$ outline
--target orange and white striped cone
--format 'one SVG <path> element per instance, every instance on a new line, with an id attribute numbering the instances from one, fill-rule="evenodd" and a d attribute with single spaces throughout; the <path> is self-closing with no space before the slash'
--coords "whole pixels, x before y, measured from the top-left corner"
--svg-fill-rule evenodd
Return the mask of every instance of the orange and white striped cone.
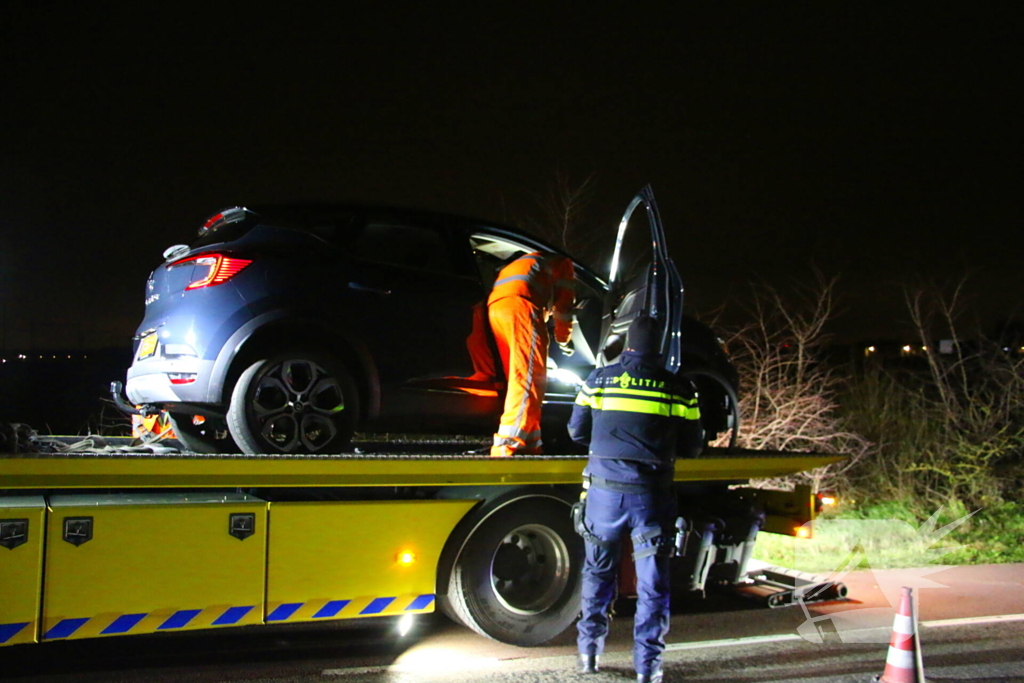
<path id="1" fill-rule="evenodd" d="M 884 673 L 873 678 L 878 683 L 927 683 L 925 679 L 918 635 L 917 621 L 913 604 L 912 589 L 903 586 L 899 609 L 895 617 Z"/>

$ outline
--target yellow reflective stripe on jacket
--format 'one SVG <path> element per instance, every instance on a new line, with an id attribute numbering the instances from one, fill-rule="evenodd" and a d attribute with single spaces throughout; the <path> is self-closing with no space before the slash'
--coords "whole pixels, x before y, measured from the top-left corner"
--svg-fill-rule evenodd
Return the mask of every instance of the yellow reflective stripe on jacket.
<path id="1" fill-rule="evenodd" d="M 591 397 L 590 407 L 597 410 L 610 411 L 630 412 L 669 417 L 678 417 L 695 420 L 700 418 L 699 407 L 692 407 L 679 403 L 669 403 L 631 398 L 624 398 L 601 396 Z"/>
<path id="2" fill-rule="evenodd" d="M 585 390 L 577 394 L 575 401 L 576 404 L 584 406 L 593 407 L 593 397 L 586 394 Z"/>
<path id="3" fill-rule="evenodd" d="M 684 403 L 688 405 L 697 405 L 698 401 L 696 397 L 688 399 L 680 395 L 656 390 L 642 389 L 623 389 L 616 386 L 611 386 L 602 388 L 600 387 L 590 390 L 593 395 L 608 393 L 618 395 L 620 394 L 644 397 L 655 399 L 670 400 Z M 584 390 L 589 389 L 585 385 Z"/>
<path id="4" fill-rule="evenodd" d="M 575 403 L 598 410 L 630 412 L 671 417 L 680 417 L 691 420 L 701 419 L 697 398 L 689 399 L 667 393 L 638 390 L 612 390 L 612 395 L 605 395 L 602 388 L 591 389 L 585 385 L 577 396 Z M 617 394 L 630 394 L 650 397 L 648 399 L 620 396 Z M 663 400 L 650 400 L 650 398 L 657 398 Z"/>
<path id="5" fill-rule="evenodd" d="M 628 395 L 656 399 L 668 400 L 683 403 L 690 406 L 697 406 L 699 402 L 698 397 L 686 398 L 680 395 L 661 391 L 644 389 L 623 389 L 616 386 L 593 388 L 585 384 L 581 388 L 581 392 L 591 396 L 603 395 L 607 392 L 610 395 Z"/>

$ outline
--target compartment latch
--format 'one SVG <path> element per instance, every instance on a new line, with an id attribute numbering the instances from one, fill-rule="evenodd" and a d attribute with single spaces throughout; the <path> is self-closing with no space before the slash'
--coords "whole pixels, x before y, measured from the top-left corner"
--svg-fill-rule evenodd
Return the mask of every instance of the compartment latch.
<path id="1" fill-rule="evenodd" d="M 93 539 L 93 517 L 65 517 L 63 521 L 63 540 L 75 546 L 80 546 Z"/>
<path id="2" fill-rule="evenodd" d="M 239 540 L 243 540 L 251 536 L 255 533 L 255 527 L 256 517 L 254 513 L 231 513 L 229 519 L 229 534 Z"/>
<path id="3" fill-rule="evenodd" d="M 27 543 L 28 537 L 29 519 L 6 519 L 0 521 L 0 546 L 13 550 L 14 548 Z"/>

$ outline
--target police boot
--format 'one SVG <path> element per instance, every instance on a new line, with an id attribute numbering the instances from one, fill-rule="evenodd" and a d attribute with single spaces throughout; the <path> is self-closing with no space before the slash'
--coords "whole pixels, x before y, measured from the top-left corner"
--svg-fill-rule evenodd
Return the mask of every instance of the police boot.
<path id="1" fill-rule="evenodd" d="M 662 683 L 663 679 L 663 671 L 660 669 L 649 674 L 637 674 L 637 683 Z"/>
<path id="2" fill-rule="evenodd" d="M 598 673 L 599 669 L 599 656 L 592 654 L 585 654 L 581 653 L 578 655 L 577 666 L 578 673 Z"/>

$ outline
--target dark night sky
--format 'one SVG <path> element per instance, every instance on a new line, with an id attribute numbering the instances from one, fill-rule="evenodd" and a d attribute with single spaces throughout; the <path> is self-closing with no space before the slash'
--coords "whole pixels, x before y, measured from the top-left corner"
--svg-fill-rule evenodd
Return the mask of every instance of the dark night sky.
<path id="1" fill-rule="evenodd" d="M 1022 23 L 1011 15 L 851 3 L 792 3 L 742 12 L 700 8 L 641 14 L 637 4 L 602 13 L 583 3 L 535 12 L 522 3 L 467 5 L 456 11 L 390 5 L 379 10 L 257 11 L 245 3 L 187 12 L 174 4 L 124 4 L 6 1 L 0 13 L 0 347 L 126 344 L 142 314 L 143 282 L 167 245 L 190 240 L 203 218 L 226 206 L 302 200 L 383 202 L 512 221 L 530 214 L 559 171 L 578 181 L 594 173 L 596 193 L 587 222 L 595 240 L 611 243 L 613 225 L 635 190 L 653 183 L 693 310 L 708 310 L 762 280 L 781 285 L 808 277 L 812 263 L 829 275 L 840 275 L 845 314 L 834 327 L 844 338 L 898 337 L 902 331 L 901 284 L 921 277 L 944 280 L 969 274 L 977 315 L 986 323 L 1019 311 L 1021 292 L 1022 79 L 1017 47 Z"/>

